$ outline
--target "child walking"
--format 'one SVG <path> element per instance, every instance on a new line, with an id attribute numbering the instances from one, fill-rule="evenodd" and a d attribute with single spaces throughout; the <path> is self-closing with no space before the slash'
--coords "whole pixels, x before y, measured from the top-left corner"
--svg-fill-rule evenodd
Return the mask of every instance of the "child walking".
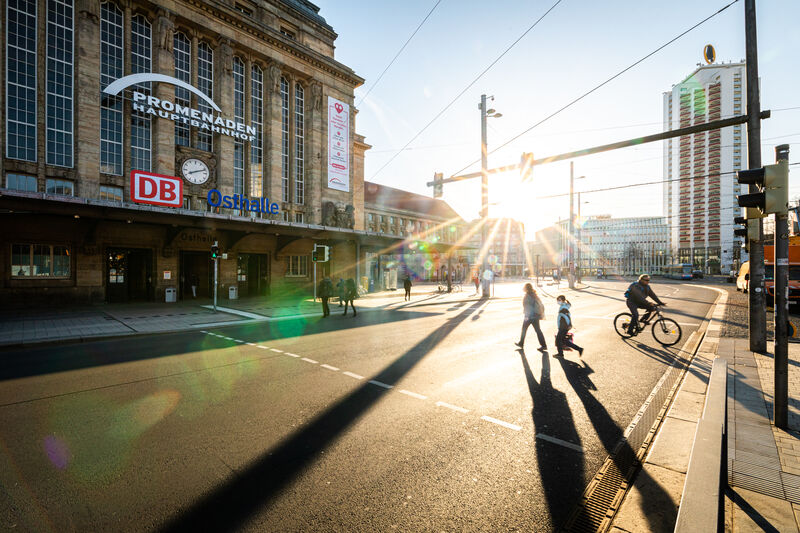
<path id="1" fill-rule="evenodd" d="M 572 324 L 570 312 L 571 305 L 563 294 L 557 297 L 557 302 L 559 306 L 559 311 L 557 315 L 557 320 L 558 332 L 556 338 L 557 357 L 563 357 L 563 348 L 566 346 L 578 351 L 580 357 L 585 349 L 576 345 L 569 340 L 567 336 L 568 331 L 572 328 Z"/>

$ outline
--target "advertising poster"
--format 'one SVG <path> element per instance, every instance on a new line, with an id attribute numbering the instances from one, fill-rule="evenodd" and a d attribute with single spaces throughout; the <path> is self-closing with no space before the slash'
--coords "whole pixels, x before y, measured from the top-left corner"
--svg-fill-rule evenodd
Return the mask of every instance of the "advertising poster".
<path id="1" fill-rule="evenodd" d="M 328 188 L 349 192 L 349 130 L 350 126 L 349 115 L 349 105 L 329 96 L 328 101 L 328 137 L 329 141 L 328 152 Z"/>

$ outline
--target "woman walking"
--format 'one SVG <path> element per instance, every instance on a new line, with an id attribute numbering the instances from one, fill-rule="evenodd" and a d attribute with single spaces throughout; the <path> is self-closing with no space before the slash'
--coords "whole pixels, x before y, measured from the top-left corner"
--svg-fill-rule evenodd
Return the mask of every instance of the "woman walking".
<path id="1" fill-rule="evenodd" d="M 530 283 L 526 283 L 524 287 L 525 296 L 523 298 L 523 309 L 524 315 L 520 339 L 516 344 L 519 348 L 523 348 L 527 330 L 529 326 L 533 326 L 538 338 L 540 346 L 538 350 L 545 353 L 547 349 L 545 338 L 540 327 L 540 320 L 544 318 L 544 305 Z"/>
<path id="2" fill-rule="evenodd" d="M 558 332 L 556 338 L 557 357 L 563 357 L 563 350 L 565 346 L 577 350 L 580 356 L 582 356 L 584 349 L 574 344 L 567 336 L 568 331 L 572 328 L 572 324 L 570 312 L 571 305 L 564 295 L 560 295 L 556 298 L 559 305 L 559 311 L 557 317 Z"/>

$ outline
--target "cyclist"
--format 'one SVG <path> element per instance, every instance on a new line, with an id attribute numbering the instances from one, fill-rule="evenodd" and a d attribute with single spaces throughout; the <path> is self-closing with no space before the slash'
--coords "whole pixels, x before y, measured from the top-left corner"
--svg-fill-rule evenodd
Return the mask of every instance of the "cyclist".
<path id="1" fill-rule="evenodd" d="M 650 286 L 650 277 L 647 273 L 639 276 L 638 281 L 631 284 L 625 293 L 627 306 L 632 314 L 632 319 L 628 331 L 631 336 L 638 334 L 638 309 L 645 309 L 648 311 L 642 316 L 642 321 L 647 322 L 656 306 L 646 300 L 649 296 L 658 305 L 666 305 L 655 294 Z"/>

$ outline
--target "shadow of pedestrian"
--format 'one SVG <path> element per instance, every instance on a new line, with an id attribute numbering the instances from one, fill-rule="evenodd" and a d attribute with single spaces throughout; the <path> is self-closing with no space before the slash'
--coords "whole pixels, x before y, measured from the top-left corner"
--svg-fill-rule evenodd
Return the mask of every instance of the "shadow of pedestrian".
<path id="1" fill-rule="evenodd" d="M 244 467 L 229 479 L 198 499 L 162 526 L 162 531 L 227 531 L 240 530 L 254 514 L 269 507 L 282 490 L 314 463 L 320 455 L 348 429 L 378 403 L 387 392 L 385 388 L 366 382 L 283 440 L 280 444 L 269 450 L 265 450 L 260 457 Z M 452 318 L 370 379 L 392 387 L 409 372 L 471 314 L 485 303 L 477 302 Z"/>
<path id="2" fill-rule="evenodd" d="M 550 376 L 550 357 L 546 351 L 542 353 L 542 368 L 539 382 L 533 375 L 524 350 L 519 348 L 520 355 L 532 400 L 532 408 L 531 412 L 534 428 L 534 441 L 539 472 L 543 489 L 551 520 L 551 530 L 565 520 L 570 510 L 581 494 L 586 483 L 583 453 L 579 449 L 581 443 L 566 396 L 563 392 L 553 388 Z M 570 448 L 558 442 L 574 445 Z"/>

